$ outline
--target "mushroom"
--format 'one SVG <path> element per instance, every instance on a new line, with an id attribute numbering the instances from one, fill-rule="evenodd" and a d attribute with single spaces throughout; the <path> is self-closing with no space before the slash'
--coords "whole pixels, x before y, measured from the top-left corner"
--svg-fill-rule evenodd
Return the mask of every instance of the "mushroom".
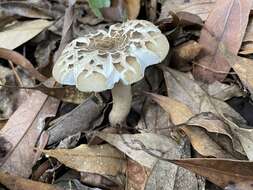
<path id="1" fill-rule="evenodd" d="M 169 44 L 167 39 L 155 25 L 148 21 L 142 20 L 131 20 L 124 23 L 111 25 L 108 31 L 99 30 L 95 33 L 91 33 L 74 40 L 66 46 L 59 58 L 56 62 L 53 69 L 53 76 L 57 82 L 67 85 L 75 85 L 80 91 L 89 92 L 100 92 L 108 89 L 112 89 L 113 105 L 112 111 L 110 113 L 109 118 L 111 125 L 121 124 L 126 118 L 130 110 L 132 98 L 131 91 L 131 84 L 143 79 L 145 68 L 151 65 L 159 63 L 164 60 L 169 50 Z"/>

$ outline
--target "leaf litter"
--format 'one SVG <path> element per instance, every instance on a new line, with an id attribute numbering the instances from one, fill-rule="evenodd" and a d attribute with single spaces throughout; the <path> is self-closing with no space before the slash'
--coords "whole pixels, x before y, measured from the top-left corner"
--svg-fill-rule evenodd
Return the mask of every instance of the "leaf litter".
<path id="1" fill-rule="evenodd" d="M 0 161 L 0 184 L 9 189 L 81 189 L 94 189 L 89 186 L 101 189 L 143 189 L 183 190 L 210 189 L 208 181 L 222 188 L 252 190 L 253 130 L 248 118 L 236 111 L 244 108 L 245 104 L 251 107 L 253 86 L 251 74 L 252 66 L 252 1 L 191 0 L 187 1 L 166 0 L 162 1 L 103 0 L 85 1 L 81 0 L 47 1 L 42 2 L 25 0 L 21 2 L 4 1 L 0 5 Z M 109 115 L 112 105 L 112 99 L 110 91 L 92 94 L 78 91 L 74 86 L 61 86 L 54 81 L 51 74 L 53 65 L 67 44 L 75 38 L 100 29 L 108 28 L 112 23 L 125 21 L 127 19 L 138 19 L 151 20 L 159 26 L 170 41 L 170 53 L 162 63 L 147 70 L 143 79 L 132 86 L 133 100 L 131 111 L 122 127 L 110 127 Z M 227 103 L 235 98 L 242 101 L 246 96 L 251 101 L 232 107 Z M 66 178 L 64 188 L 58 182 Z"/>

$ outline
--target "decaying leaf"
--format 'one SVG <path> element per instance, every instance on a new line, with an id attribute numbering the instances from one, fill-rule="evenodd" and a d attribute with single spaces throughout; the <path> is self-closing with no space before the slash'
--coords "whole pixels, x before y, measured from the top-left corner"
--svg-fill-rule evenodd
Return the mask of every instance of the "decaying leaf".
<path id="1" fill-rule="evenodd" d="M 207 119 L 204 121 L 204 118 L 196 117 L 193 113 L 187 106 L 180 102 L 168 97 L 153 94 L 149 94 L 150 97 L 157 102 L 160 106 L 164 108 L 167 113 L 168 113 L 173 124 L 177 125 L 181 124 L 180 129 L 187 135 L 196 151 L 202 155 L 207 157 L 212 156 L 220 158 L 234 158 L 230 152 L 234 152 L 230 150 L 233 149 L 233 144 L 228 142 L 229 152 L 221 146 L 214 140 L 210 136 L 208 133 L 209 132 L 215 133 L 215 135 L 225 135 L 233 140 L 229 132 L 227 132 L 225 128 L 220 129 L 213 124 L 215 121 L 210 119 L 209 123 Z M 244 153 L 237 139 L 235 146 L 240 152 Z M 220 122 L 219 125 L 224 127 L 226 125 L 220 121 L 216 121 L 216 124 Z M 224 139 L 221 140 L 224 141 Z"/>
<path id="2" fill-rule="evenodd" d="M 43 152 L 50 156 L 58 159 L 62 163 L 69 167 L 82 172 L 87 172 L 100 174 L 111 175 L 115 176 L 120 173 L 124 173 L 126 166 L 126 162 L 124 156 L 121 152 L 109 145 L 96 145 L 88 146 L 84 144 L 72 149 L 63 149 L 47 150 L 43 150 Z"/>
<path id="3" fill-rule="evenodd" d="M 235 160 L 223 159 L 208 159 L 202 158 L 204 159 L 193 159 L 173 160 L 169 161 L 190 170 L 198 174 L 199 175 L 206 177 L 208 180 L 221 187 L 224 188 L 232 183 L 233 184 L 247 182 L 251 181 L 251 185 L 252 184 L 253 178 L 252 168 L 253 166 L 253 162 Z M 242 189 L 244 190 L 248 190 L 252 189 L 252 185 L 250 189 Z"/>
<path id="4" fill-rule="evenodd" d="M 106 141 L 115 147 L 120 150 L 132 159 L 137 162 L 148 170 L 153 170 L 146 185 L 145 189 L 149 190 L 156 189 L 160 189 L 169 190 L 173 189 L 178 185 L 178 189 L 182 190 L 189 189 L 198 189 L 197 179 L 191 173 L 186 171 L 160 160 L 160 158 L 179 158 L 184 155 L 182 155 L 182 144 L 180 146 L 172 139 L 162 135 L 158 135 L 151 133 L 134 134 L 134 135 L 127 134 L 117 135 L 119 134 L 114 134 L 98 133 L 97 136 L 102 139 Z M 171 179 L 167 179 L 169 175 Z"/>
<path id="5" fill-rule="evenodd" d="M 127 165 L 126 173 L 127 179 L 127 189 L 132 190 L 145 190 L 146 184 L 151 172 L 148 168 L 145 167 L 130 159 L 129 158 Z"/>
<path id="6" fill-rule="evenodd" d="M 194 75 L 197 79 L 211 83 L 217 80 L 221 81 L 225 78 L 231 67 L 221 54 L 218 47 L 223 42 L 232 53 L 237 54 L 240 48 L 246 29 L 249 15 L 252 4 L 252 0 L 217 0 L 216 7 L 212 11 L 209 16 L 202 29 L 199 41 L 200 45 L 202 45 L 204 49 L 200 55 L 194 67 L 193 71 Z"/>
<path id="7" fill-rule="evenodd" d="M 155 165 L 158 160 L 157 158 L 153 156 L 148 153 L 150 151 L 159 156 L 165 156 L 164 153 L 165 155 L 170 157 L 171 156 L 176 157 L 180 153 L 173 149 L 172 149 L 170 144 L 174 144 L 175 142 L 171 139 L 167 138 L 166 136 L 149 133 L 137 134 L 133 135 L 123 134 L 122 135 L 114 134 L 98 133 L 97 136 L 102 139 L 106 141 L 124 153 L 132 159 L 144 166 L 150 169 L 152 169 Z"/>
<path id="8" fill-rule="evenodd" d="M 91 128 L 91 124 L 94 120 L 98 118 L 104 108 L 105 105 L 101 102 L 95 102 L 92 97 L 91 97 L 70 112 L 58 118 L 50 123 L 51 127 L 48 130 L 49 135 L 49 139 L 48 143 L 49 145 L 59 141 L 70 135 L 73 135 L 79 132 L 86 132 L 90 130 Z"/>
<path id="9" fill-rule="evenodd" d="M 146 93 L 155 101 L 168 113 L 170 117 L 172 122 L 176 125 L 182 124 L 186 123 L 189 119 L 193 117 L 194 115 L 190 109 L 187 106 L 180 102 L 174 99 L 167 97 L 149 93 Z M 172 108 L 174 109 L 171 109 Z"/>
<path id="10" fill-rule="evenodd" d="M 0 184 L 2 184 L 9 189 L 14 190 L 32 190 L 36 189 L 41 190 L 64 190 L 60 187 L 58 187 L 48 184 L 39 182 L 30 180 L 23 178 L 11 175 L 6 173 L 0 172 Z"/>
<path id="11" fill-rule="evenodd" d="M 195 81 L 190 73 L 185 73 L 177 71 L 164 67 L 163 66 L 165 80 L 167 88 L 168 95 L 169 97 L 179 101 L 189 107 L 194 114 L 198 114 L 204 112 L 211 112 L 218 116 L 226 115 L 228 117 L 234 118 L 238 121 L 245 124 L 246 122 L 242 117 L 225 102 L 213 97 L 208 94 L 207 90 L 200 85 Z"/>
<path id="12" fill-rule="evenodd" d="M 21 21 L 16 22 L 11 25 L 9 25 L 2 30 L 0 32 L 0 47 L 3 48 L 10 49 L 14 49 L 28 41 L 37 35 L 41 32 L 46 28 L 50 26 L 50 25 L 54 22 L 45 20 L 39 19 L 35 19 L 37 20 L 25 21 L 21 22 Z"/>
<path id="13" fill-rule="evenodd" d="M 32 4 L 24 2 L 20 2 L 16 1 L 17 2 L 4 2 L 0 3 L 0 17 L 11 16 L 20 16 L 30 18 L 31 18 L 50 19 L 51 17 L 49 13 L 44 9 L 38 7 Z"/>
<path id="14" fill-rule="evenodd" d="M 0 48 L 0 58 L 2 58 L 8 60 L 9 60 L 25 69 L 27 71 L 28 71 L 31 76 L 39 80 L 40 81 L 45 81 L 47 78 L 40 73 L 35 69 L 30 61 L 23 56 L 17 52 L 3 48 Z M 0 38 L 1 40 L 1 36 Z M 1 45 L 1 41 L 0 43 Z"/>
<path id="15" fill-rule="evenodd" d="M 189 120 L 188 119 L 187 125 L 190 126 L 197 126 L 202 128 L 206 130 L 211 133 L 214 133 L 218 139 L 221 135 L 227 136 L 232 142 L 233 146 L 230 145 L 231 147 L 231 149 L 233 149 L 241 153 L 241 154 L 245 154 L 245 152 L 244 152 L 240 142 L 239 139 L 234 136 L 228 125 L 219 118 L 213 114 L 211 113 L 204 113 L 197 115 Z M 222 138 L 221 139 L 222 143 L 226 143 L 226 139 Z M 229 145 L 225 146 L 225 147 L 229 146 Z"/>
<path id="16" fill-rule="evenodd" d="M 183 11 L 198 15 L 204 22 L 207 18 L 212 9 L 216 6 L 215 5 L 216 0 L 190 0 L 186 2 L 187 1 L 181 0 L 166 0 L 163 5 L 162 10 L 160 17 L 160 19 L 163 19 L 168 17 L 169 10 L 175 12 Z"/>
<path id="17" fill-rule="evenodd" d="M 243 92 L 241 90 L 238 85 L 234 84 L 229 84 L 221 83 L 217 81 L 211 84 L 208 84 L 206 87 L 208 94 L 213 97 L 224 101 L 228 100 L 234 97 L 239 97 L 243 96 Z M 205 85 L 201 86 L 204 87 L 204 86 Z"/>
<path id="18" fill-rule="evenodd" d="M 11 148 L 6 155 L 0 161 L 0 167 L 2 171 L 6 171 L 17 175 L 25 177 L 29 177 L 31 173 L 33 165 L 34 158 L 36 153 L 33 149 L 36 144 L 40 134 L 43 129 L 44 125 L 44 120 L 48 117 L 54 116 L 57 110 L 59 102 L 56 99 L 50 98 L 46 95 L 39 92 L 35 92 L 23 103 L 19 107 L 9 119 L 4 128 L 0 132 L 1 137 L 11 144 Z"/>
<path id="19" fill-rule="evenodd" d="M 237 74 L 244 85 L 248 88 L 251 93 L 253 93 L 253 60 L 241 57 L 240 57 L 232 53 L 223 45 L 222 44 L 219 48 L 219 49 L 221 53 L 227 61 Z"/>

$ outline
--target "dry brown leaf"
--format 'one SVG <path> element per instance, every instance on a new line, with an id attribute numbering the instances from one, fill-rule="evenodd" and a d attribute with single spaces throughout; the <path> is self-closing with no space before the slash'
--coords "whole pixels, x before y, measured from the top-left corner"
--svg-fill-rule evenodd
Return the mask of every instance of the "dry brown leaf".
<path id="1" fill-rule="evenodd" d="M 145 190 L 146 184 L 151 172 L 151 170 L 143 166 L 142 166 L 136 162 L 130 159 L 129 158 L 127 165 L 126 173 L 127 181 L 127 189 L 125 190 Z"/>
<path id="2" fill-rule="evenodd" d="M 186 73 L 180 72 L 163 66 L 164 75 L 167 88 L 168 96 L 172 98 L 181 102 L 190 108 L 190 109 L 194 114 L 198 114 L 204 112 L 211 112 L 218 116 L 223 116 L 224 114 L 228 117 L 234 118 L 242 123 L 246 123 L 246 121 L 234 110 L 225 102 L 216 98 L 211 96 L 208 91 L 195 81 L 190 73 Z"/>
<path id="3" fill-rule="evenodd" d="M 0 17 L 11 16 L 20 16 L 30 18 L 51 19 L 50 18 L 52 17 L 48 14 L 50 13 L 44 9 L 41 8 L 29 3 L 25 2 L 21 2 L 15 1 L 17 2 L 6 2 L 0 3 Z"/>
<path id="4" fill-rule="evenodd" d="M 221 132 L 221 134 L 227 135 L 223 129 L 223 131 L 219 130 L 215 130 L 213 129 L 211 124 L 210 127 L 208 124 L 199 122 L 200 127 L 192 126 L 181 126 L 180 129 L 182 129 L 186 135 L 187 135 L 196 151 L 202 155 L 207 157 L 212 156 L 220 158 L 234 158 L 231 154 L 227 152 L 211 138 L 209 136 L 206 130 L 204 129 L 209 129 L 209 131 L 214 132 L 218 134 Z M 178 101 L 172 99 L 168 97 L 153 94 L 149 94 L 150 97 L 155 101 L 162 107 L 164 108 L 167 113 L 168 113 L 173 124 L 178 125 L 183 124 L 187 125 L 194 117 L 193 118 L 194 115 L 190 109 L 182 103 Z M 232 136 L 228 134 L 230 138 Z"/>
<path id="5" fill-rule="evenodd" d="M 168 95 L 173 98 L 183 103 L 189 107 L 193 112 L 193 113 L 198 114 L 204 112 L 211 112 L 221 118 L 226 124 L 230 126 L 230 129 L 233 134 L 233 136 L 237 137 L 240 141 L 248 157 L 251 161 L 253 158 L 253 130 L 248 128 L 246 125 L 246 121 L 226 103 L 217 99 L 212 97 L 193 80 L 186 74 L 170 69 L 164 68 L 164 74 L 167 87 Z M 231 119 L 237 121 L 238 125 L 231 121 Z"/>
<path id="6" fill-rule="evenodd" d="M 187 125 L 192 126 L 197 126 L 203 128 L 209 132 L 215 134 L 217 138 L 221 136 L 222 135 L 226 136 L 231 140 L 233 145 L 231 146 L 229 141 L 226 143 L 229 144 L 224 147 L 230 146 L 232 147 L 230 148 L 242 153 L 240 154 L 245 154 L 245 153 L 242 148 L 240 141 L 239 142 L 238 138 L 234 137 L 228 125 L 227 125 L 216 116 L 214 114 L 210 113 L 202 113 L 188 120 Z M 222 143 L 218 143 L 220 144 L 225 143 L 225 139 L 223 138 L 221 138 Z"/>
<path id="7" fill-rule="evenodd" d="M 215 6 L 215 4 L 216 0 L 190 0 L 186 2 L 187 1 L 181 0 L 166 0 L 164 4 L 163 3 L 162 11 L 160 17 L 160 19 L 164 19 L 168 17 L 169 11 L 177 12 L 182 11 L 187 12 L 198 15 L 204 22 L 207 18 L 210 12 Z"/>
<path id="8" fill-rule="evenodd" d="M 230 65 L 234 70 L 237 74 L 244 85 L 248 88 L 252 95 L 253 93 L 253 61 L 250 59 L 245 58 L 237 56 L 232 53 L 223 45 L 222 44 L 219 48 L 220 51 L 222 55 L 227 60 Z"/>
<path id="9" fill-rule="evenodd" d="M 8 174 L 6 173 L 0 172 L 0 184 L 2 184 L 9 189 L 14 190 L 36 190 L 34 189 L 41 190 L 63 190 L 62 188 L 58 187 L 48 184 L 39 182 L 26 179 Z"/>
<path id="10" fill-rule="evenodd" d="M 149 93 L 145 93 L 149 96 L 161 106 L 169 115 L 172 121 L 175 125 L 179 125 L 185 123 L 191 118 L 194 116 L 194 115 L 190 109 L 187 106 L 176 100 L 171 98 L 155 94 Z"/>
<path id="11" fill-rule="evenodd" d="M 14 49 L 28 41 L 37 35 L 41 32 L 46 28 L 50 26 L 53 22 L 45 20 L 39 19 L 35 20 L 29 21 L 18 21 L 11 25 L 9 25 L 2 30 L 0 32 L 0 47 L 3 48 L 10 49 Z"/>
<path id="12" fill-rule="evenodd" d="M 0 120 L 0 130 L 3 128 L 7 121 L 8 120 Z"/>
<path id="13" fill-rule="evenodd" d="M 3 48 L 0 48 L 0 58 L 2 58 L 8 60 L 9 60 L 25 69 L 27 71 L 28 71 L 31 76 L 39 80 L 39 81 L 43 81 L 47 80 L 47 78 L 41 74 L 35 69 L 30 61 L 23 56 L 17 52 Z M 0 38 L 1 40 L 1 36 Z M 1 45 L 1 41 L 0 43 Z"/>
<path id="14" fill-rule="evenodd" d="M 252 185 L 253 178 L 253 172 L 252 168 L 253 166 L 253 162 L 235 160 L 223 159 L 185 159 L 181 160 L 174 160 L 168 161 L 190 170 L 200 175 L 206 177 L 208 180 L 221 187 L 224 188 L 230 184 L 235 184 L 252 181 L 251 182 Z M 251 190 L 253 186 L 249 189 L 242 189 L 245 190 Z"/>
<path id="15" fill-rule="evenodd" d="M 151 133 L 133 134 L 135 135 L 128 134 L 124 134 L 120 135 L 118 134 L 98 133 L 97 136 L 108 142 L 118 149 L 120 150 L 132 159 L 140 164 L 147 169 L 152 169 L 152 173 L 147 182 L 145 189 L 149 190 L 158 189 L 170 190 L 175 189 L 183 190 L 190 189 L 198 189 L 198 185 L 195 176 L 191 173 L 174 166 L 165 161 L 160 160 L 160 158 L 168 159 L 173 158 L 179 158 L 183 156 L 182 147 L 178 145 L 175 141 L 162 135 L 158 135 Z M 167 175 L 168 176 L 173 179 L 168 179 Z"/>
<path id="16" fill-rule="evenodd" d="M 241 45 L 247 25 L 250 11 L 252 4 L 252 0 L 217 0 L 216 6 L 210 14 L 202 29 L 199 41 L 200 45 L 204 48 L 199 57 L 193 69 L 194 76 L 198 79 L 207 82 L 211 83 L 217 80 L 221 81 L 225 78 L 231 67 L 224 58 L 220 52 L 218 48 L 219 44 L 224 43 L 232 53 L 237 54 L 241 46 Z"/>
<path id="17" fill-rule="evenodd" d="M 68 3 L 68 7 L 65 11 L 63 27 L 62 32 L 61 41 L 58 49 L 54 56 L 54 60 L 57 60 L 61 53 L 65 47 L 73 38 L 73 30 L 72 26 L 74 19 L 74 6 L 76 2 L 76 0 L 69 0 Z"/>
<path id="18" fill-rule="evenodd" d="M 70 112 L 54 120 L 50 123 L 51 127 L 47 130 L 49 134 L 49 139 L 48 144 L 50 145 L 63 139 L 68 136 L 73 135 L 79 132 L 86 132 L 90 130 L 91 130 L 92 125 L 90 124 L 94 121 L 99 117 L 103 110 L 105 105 L 101 102 L 97 101 L 99 102 L 94 101 L 92 97 L 91 97 Z"/>
<path id="19" fill-rule="evenodd" d="M 97 133 L 96 135 L 100 138 L 106 141 L 124 153 L 132 159 L 142 165 L 150 169 L 152 169 L 155 165 L 158 160 L 157 158 L 151 155 L 146 151 L 153 151 L 155 155 L 156 154 L 160 156 L 164 154 L 164 153 L 168 153 L 170 154 L 165 156 L 174 157 L 178 157 L 179 155 L 179 151 L 174 149 L 173 150 L 172 145 L 176 143 L 176 142 L 171 139 L 167 138 L 166 136 L 153 134 L 151 133 L 145 133 L 132 135 L 126 134 L 119 135 L 117 134 Z M 146 149 L 143 148 L 144 145 Z"/>
<path id="20" fill-rule="evenodd" d="M 111 146 L 107 144 L 103 145 L 93 145 L 89 146 L 84 144 L 72 149 L 63 149 L 47 150 L 43 150 L 44 153 L 50 156 L 55 158 L 65 165 L 76 170 L 81 172 L 85 172 L 101 174 L 116 176 L 121 173 L 124 173 L 126 168 L 126 161 L 123 154 L 119 151 Z"/>
<path id="21" fill-rule="evenodd" d="M 1 137 L 11 144 L 11 148 L 4 157 L 0 159 L 1 170 L 9 172 L 20 176 L 29 177 L 32 168 L 35 155 L 36 154 L 33 149 L 37 142 L 39 136 L 44 126 L 44 120 L 48 117 L 54 116 L 57 110 L 59 102 L 56 99 L 50 98 L 46 95 L 39 92 L 35 92 L 23 103 L 19 107 L 9 119 L 7 123 L 4 127 L 0 132 Z"/>
<path id="22" fill-rule="evenodd" d="M 207 86 L 206 88 L 209 95 L 220 100 L 221 100 L 225 101 L 230 99 L 234 97 L 239 97 L 243 96 L 243 93 L 239 86 L 235 84 L 225 84 L 217 81 L 213 83 L 208 85 Z"/>
<path id="23" fill-rule="evenodd" d="M 184 126 L 179 128 L 185 131 L 183 132 L 187 135 L 196 151 L 203 156 L 208 157 L 227 158 L 234 158 L 231 154 L 227 152 L 213 140 L 208 135 L 205 130 L 198 127 L 192 126 Z"/>
<path id="24" fill-rule="evenodd" d="M 157 104 L 147 100 L 147 105 L 144 110 L 146 110 L 142 119 L 141 119 L 136 127 L 139 130 L 157 134 L 165 135 L 169 138 L 175 139 L 178 144 L 171 144 L 171 146 L 174 146 L 174 149 L 179 150 L 180 158 L 184 157 L 185 158 L 190 157 L 191 153 L 190 142 L 184 138 L 178 138 L 178 133 L 172 129 L 172 125 L 168 126 L 169 118 L 164 110 L 159 106 Z M 171 165 L 168 165 L 167 162 L 159 161 L 156 165 L 152 172 L 146 185 L 146 190 L 160 189 L 167 190 L 185 190 L 192 189 L 196 190 L 198 185 L 196 177 L 194 174 L 182 168 L 175 168 Z"/>

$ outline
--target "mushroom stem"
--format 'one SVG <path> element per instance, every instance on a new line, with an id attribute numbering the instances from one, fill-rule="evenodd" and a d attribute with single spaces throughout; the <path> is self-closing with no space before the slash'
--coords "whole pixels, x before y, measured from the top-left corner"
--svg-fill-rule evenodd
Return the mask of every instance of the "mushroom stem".
<path id="1" fill-rule="evenodd" d="M 121 125 L 125 120 L 129 112 L 131 107 L 132 97 L 131 89 L 131 85 L 125 85 L 121 83 L 123 82 L 116 83 L 112 90 L 113 104 L 113 106 L 109 116 L 109 120 L 112 126 Z"/>

